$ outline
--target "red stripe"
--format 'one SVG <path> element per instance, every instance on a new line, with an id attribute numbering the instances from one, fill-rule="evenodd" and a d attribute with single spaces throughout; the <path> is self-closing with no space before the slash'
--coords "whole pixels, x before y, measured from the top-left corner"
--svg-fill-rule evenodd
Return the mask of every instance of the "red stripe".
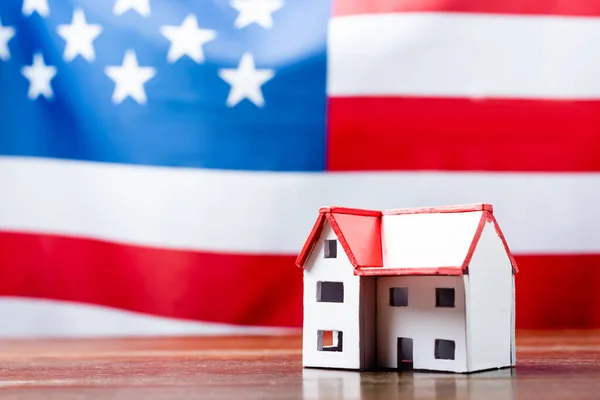
<path id="1" fill-rule="evenodd" d="M 600 2 L 585 0 L 463 0 L 334 0 L 334 15 L 339 16 L 353 14 L 390 13 L 399 12 L 460 12 L 506 14 L 537 15 L 590 16 L 600 16 Z"/>
<path id="2" fill-rule="evenodd" d="M 592 255 L 534 256 L 515 256 L 520 271 L 516 276 L 516 307 L 517 329 L 569 329 L 600 328 L 600 292 L 597 287 L 600 280 L 600 254 Z"/>
<path id="3" fill-rule="evenodd" d="M 44 235 L 35 235 L 0 232 L 0 295 L 20 296 L 63 300 L 95 304 L 162 316 L 223 323 L 271 326 L 300 326 L 302 319 L 302 271 L 294 265 L 294 257 L 217 254 L 156 249 L 108 243 L 100 241 Z"/>
<path id="4" fill-rule="evenodd" d="M 600 101 L 586 101 L 469 100 L 465 99 L 405 98 L 351 98 L 333 97 L 329 105 L 328 169 L 334 171 L 363 170 L 456 170 L 573 172 L 600 171 Z"/>
<path id="5" fill-rule="evenodd" d="M 294 256 L 240 256 L 153 249 L 113 244 L 91 240 L 42 235 L 0 233 L 0 295 L 21 296 L 65 300 L 103 305 L 157 315 L 213 322 L 299 327 L 302 323 L 302 270 L 294 266 Z M 600 291 L 596 290 L 600 278 L 600 254 L 591 255 L 547 256 L 515 256 L 521 271 L 516 275 L 517 297 L 517 327 L 521 329 L 585 328 L 600 328 Z"/>

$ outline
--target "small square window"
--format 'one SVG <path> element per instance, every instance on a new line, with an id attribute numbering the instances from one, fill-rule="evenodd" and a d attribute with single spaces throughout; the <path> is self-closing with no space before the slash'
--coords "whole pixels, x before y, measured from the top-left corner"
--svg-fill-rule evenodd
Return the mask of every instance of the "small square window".
<path id="1" fill-rule="evenodd" d="M 324 257 L 327 258 L 336 258 L 337 256 L 337 240 L 333 239 L 334 240 L 325 240 Z"/>
<path id="2" fill-rule="evenodd" d="M 436 288 L 436 307 L 451 307 L 449 308 L 455 307 L 455 292 L 454 288 Z"/>
<path id="3" fill-rule="evenodd" d="M 437 339 L 436 338 L 435 343 L 434 356 L 435 354 L 435 359 L 455 360 L 455 342 L 451 340 Z"/>
<path id="4" fill-rule="evenodd" d="M 400 307 L 404 307 L 408 306 L 408 288 L 404 287 L 391 287 L 390 290 L 390 295 L 389 302 L 390 306 Z"/>
<path id="5" fill-rule="evenodd" d="M 323 302 L 344 303 L 344 289 L 343 282 L 338 282 L 318 281 L 316 291 L 317 289 L 317 302 Z"/>
<path id="6" fill-rule="evenodd" d="M 317 341 L 318 351 L 341 352 L 343 351 L 343 332 L 339 331 L 328 331 L 320 330 L 316 332 L 318 336 Z"/>

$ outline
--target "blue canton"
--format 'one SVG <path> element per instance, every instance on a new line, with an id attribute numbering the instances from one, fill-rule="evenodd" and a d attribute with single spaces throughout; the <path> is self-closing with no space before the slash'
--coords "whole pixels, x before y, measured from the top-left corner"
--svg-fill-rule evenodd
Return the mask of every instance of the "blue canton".
<path id="1" fill-rule="evenodd" d="M 326 129 L 326 52 L 327 26 L 330 16 L 330 0 L 281 0 L 281 7 L 273 11 L 271 24 L 254 22 L 233 6 L 246 0 L 73 0 L 0 0 L 0 156 L 43 157 L 74 160 L 159 166 L 268 171 L 324 171 L 325 165 Z M 84 48 L 82 36 L 67 42 L 69 27 L 78 19 L 96 28 L 86 31 L 93 40 L 91 48 Z M 195 48 L 190 41 L 180 41 L 178 49 L 171 40 L 178 31 L 167 27 L 181 28 L 185 22 L 189 28 L 198 26 L 198 44 Z M 240 70 L 256 73 L 255 88 L 251 83 Z M 123 74 L 125 64 L 139 67 L 134 74 Z M 5 39 L 7 52 L 2 53 L 3 31 Z M 140 6 L 148 2 L 148 11 Z"/>

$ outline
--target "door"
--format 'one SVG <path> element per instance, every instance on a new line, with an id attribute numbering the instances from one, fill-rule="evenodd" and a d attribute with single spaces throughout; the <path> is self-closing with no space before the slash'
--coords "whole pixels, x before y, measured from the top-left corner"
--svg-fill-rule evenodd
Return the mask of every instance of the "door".
<path id="1" fill-rule="evenodd" d="M 397 340 L 397 363 L 398 369 L 406 370 L 407 369 L 412 369 L 413 365 L 413 340 L 410 338 L 403 338 L 399 337 Z"/>

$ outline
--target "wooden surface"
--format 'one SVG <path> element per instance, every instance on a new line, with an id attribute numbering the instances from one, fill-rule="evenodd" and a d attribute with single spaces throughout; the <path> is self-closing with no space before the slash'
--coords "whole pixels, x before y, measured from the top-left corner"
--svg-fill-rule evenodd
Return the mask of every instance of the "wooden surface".
<path id="1" fill-rule="evenodd" d="M 518 367 L 511 369 L 466 375 L 427 373 L 364 373 L 301 368 L 301 342 L 299 336 L 276 337 L 162 338 L 91 340 L 0 341 L 0 399 L 123 399 L 142 400 L 165 399 L 361 399 L 485 399 L 600 399 L 600 332 L 567 332 L 541 333 L 517 332 Z"/>

